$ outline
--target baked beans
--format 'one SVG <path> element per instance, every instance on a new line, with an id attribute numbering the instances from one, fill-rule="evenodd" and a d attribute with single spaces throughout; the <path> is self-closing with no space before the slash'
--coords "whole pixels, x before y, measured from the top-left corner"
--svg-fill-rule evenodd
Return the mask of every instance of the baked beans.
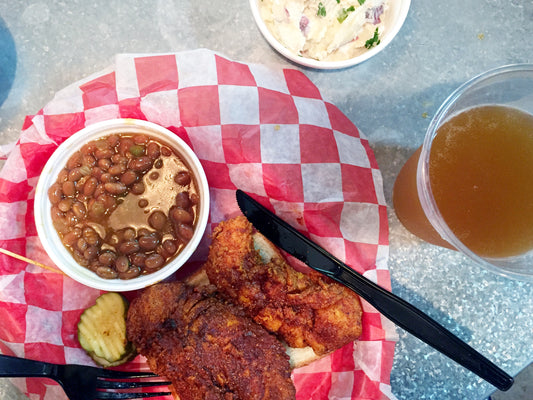
<path id="1" fill-rule="evenodd" d="M 199 196 L 197 185 L 191 170 L 173 148 L 153 137 L 142 134 L 113 134 L 87 143 L 67 160 L 55 183 L 48 190 L 53 224 L 65 247 L 69 250 L 76 262 L 106 279 L 129 279 L 156 271 L 173 259 L 192 238 L 198 214 Z"/>

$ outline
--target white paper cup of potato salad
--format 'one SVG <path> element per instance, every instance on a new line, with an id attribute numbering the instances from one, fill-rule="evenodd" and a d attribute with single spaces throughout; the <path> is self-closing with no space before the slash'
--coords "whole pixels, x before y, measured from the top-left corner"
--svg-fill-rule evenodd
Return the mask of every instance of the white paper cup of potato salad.
<path id="1" fill-rule="evenodd" d="M 174 133 L 152 122 L 130 119 L 116 119 L 93 124 L 72 135 L 59 146 L 47 162 L 38 181 L 35 196 L 35 220 L 38 236 L 50 259 L 67 275 L 81 283 L 97 289 L 120 292 L 140 289 L 169 277 L 187 261 L 198 246 L 206 228 L 209 211 L 209 190 L 205 173 L 198 159 L 189 146 Z"/>
<path id="2" fill-rule="evenodd" d="M 253 16 L 261 33 L 273 48 L 290 60 L 301 65 L 317 69 L 340 69 L 350 67 L 369 59 L 383 50 L 395 37 L 405 21 L 410 5 L 410 0 L 249 0 Z"/>

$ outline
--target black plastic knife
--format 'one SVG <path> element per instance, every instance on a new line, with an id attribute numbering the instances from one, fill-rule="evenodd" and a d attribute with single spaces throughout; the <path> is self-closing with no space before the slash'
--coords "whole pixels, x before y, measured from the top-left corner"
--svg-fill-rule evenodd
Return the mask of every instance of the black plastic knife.
<path id="1" fill-rule="evenodd" d="M 373 306 L 382 314 L 397 325 L 493 385 L 500 390 L 505 391 L 509 389 L 514 382 L 513 378 L 485 357 L 414 306 L 376 284 L 358 273 L 317 245 L 241 190 L 237 190 L 236 196 L 238 205 L 243 213 L 256 229 L 277 246 L 309 266 L 351 289 Z"/>

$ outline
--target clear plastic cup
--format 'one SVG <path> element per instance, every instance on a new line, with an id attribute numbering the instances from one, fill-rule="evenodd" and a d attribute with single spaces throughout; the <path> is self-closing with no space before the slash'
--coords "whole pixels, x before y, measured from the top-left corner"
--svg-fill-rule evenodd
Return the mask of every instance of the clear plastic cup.
<path id="1" fill-rule="evenodd" d="M 393 201 L 396 214 L 404 226 L 415 235 L 430 243 L 457 250 L 494 272 L 509 277 L 525 280 L 533 280 L 533 240 L 529 250 L 515 255 L 496 257 L 477 254 L 460 239 L 445 220 L 437 204 L 430 179 L 430 158 L 432 147 L 440 127 L 452 118 L 466 110 L 486 106 L 504 106 L 513 108 L 533 115 L 533 64 L 516 64 L 493 69 L 475 77 L 461 86 L 449 96 L 441 106 L 432 120 L 427 130 L 423 145 L 415 152 L 400 171 L 393 190 Z M 516 157 L 509 157 L 509 163 L 517 162 Z M 533 125 L 528 133 L 533 137 Z M 489 179 L 491 171 L 489 167 L 486 172 Z"/>

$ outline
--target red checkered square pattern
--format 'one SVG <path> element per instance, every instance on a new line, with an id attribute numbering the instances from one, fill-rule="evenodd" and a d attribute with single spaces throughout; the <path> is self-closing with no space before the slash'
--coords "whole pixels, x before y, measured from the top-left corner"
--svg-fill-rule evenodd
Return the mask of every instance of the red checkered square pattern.
<path id="1" fill-rule="evenodd" d="M 221 221 L 240 214 L 234 198 L 236 188 L 245 190 L 309 237 L 385 288 L 390 289 L 390 276 L 385 264 L 388 251 L 388 226 L 380 173 L 370 146 L 351 121 L 334 105 L 323 100 L 318 89 L 301 71 L 238 63 L 207 50 L 149 56 L 118 55 L 114 66 L 81 82 L 71 85 L 35 115 L 27 117 L 19 141 L 11 152 L 0 175 L 0 247 L 21 255 L 37 257 L 41 262 L 52 263 L 40 246 L 33 221 L 33 193 L 39 175 L 50 154 L 68 137 L 86 125 L 98 120 L 116 117 L 150 119 L 164 125 L 187 142 L 199 157 L 206 171 L 211 191 L 210 225 L 194 260 L 201 262 L 206 256 L 212 227 Z M 101 292 L 82 285 L 59 273 L 37 267 L 4 255 L 0 255 L 0 352 L 60 363 L 92 364 L 76 340 L 76 324 L 82 311 L 92 303 Z M 395 331 L 364 301 L 363 334 L 361 339 L 308 366 L 292 371 L 298 399 L 386 399 L 379 387 L 387 386 L 393 359 Z M 61 398 L 62 391 L 49 381 L 24 380 L 21 388 L 34 399 Z M 122 368 L 147 370 L 145 359 L 140 356 Z"/>
<path id="2" fill-rule="evenodd" d="M 84 108 L 87 109 L 113 104 L 117 104 L 118 99 L 115 88 L 116 84 L 115 79 L 115 72 L 101 76 L 87 83 L 79 86 L 83 93 L 82 97 Z"/>
<path id="3" fill-rule="evenodd" d="M 250 70 L 249 65 L 229 60 L 223 57 L 215 56 L 218 81 L 219 85 L 255 86 L 256 84 L 254 77 Z"/>
<path id="4" fill-rule="evenodd" d="M 339 163 L 339 152 L 334 138 L 334 134 L 333 130 L 312 125 L 302 124 L 300 127 L 300 135 L 299 139 L 300 143 L 300 155 L 302 163 Z"/>
<path id="5" fill-rule="evenodd" d="M 204 86 L 202 87 L 190 87 L 179 90 L 179 100 L 181 121 L 184 127 L 192 127 L 212 125 L 220 125 L 219 97 L 217 86 Z"/>
<path id="6" fill-rule="evenodd" d="M 171 54 L 167 55 L 151 56 L 135 58 L 134 62 L 137 74 L 138 87 L 140 96 L 144 96 L 152 92 L 177 89 L 179 84 L 178 73 L 175 56 Z M 113 87 L 110 91 L 114 91 Z"/>

